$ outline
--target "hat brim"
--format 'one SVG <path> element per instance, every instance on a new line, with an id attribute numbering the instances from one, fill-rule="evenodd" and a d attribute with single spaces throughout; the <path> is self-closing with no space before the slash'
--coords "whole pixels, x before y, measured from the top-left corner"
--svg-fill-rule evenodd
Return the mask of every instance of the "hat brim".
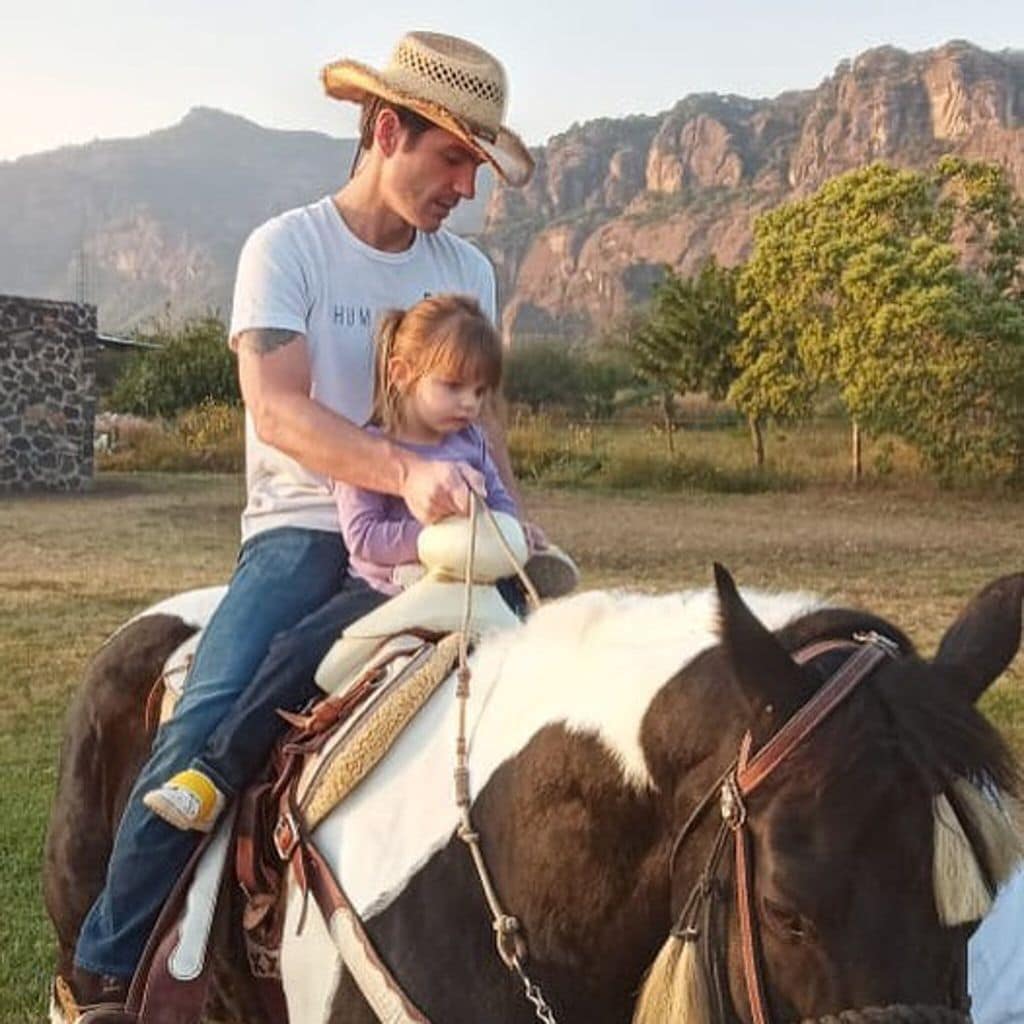
<path id="1" fill-rule="evenodd" d="M 522 140 L 506 126 L 500 126 L 492 139 L 488 138 L 441 105 L 412 95 L 394 86 L 385 75 L 367 66 L 351 60 L 343 60 L 326 66 L 321 74 L 326 93 L 336 99 L 360 103 L 371 97 L 377 97 L 411 110 L 453 135 L 484 161 L 491 165 L 506 183 L 514 187 L 521 187 L 529 181 L 534 169 L 534 160 Z"/>

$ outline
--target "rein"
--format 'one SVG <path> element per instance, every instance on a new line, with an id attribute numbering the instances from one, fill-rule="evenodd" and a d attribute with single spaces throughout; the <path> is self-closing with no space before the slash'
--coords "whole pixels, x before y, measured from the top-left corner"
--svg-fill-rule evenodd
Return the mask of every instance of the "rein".
<path id="1" fill-rule="evenodd" d="M 470 691 L 471 672 L 468 662 L 468 641 L 471 619 L 477 524 L 479 509 L 483 509 L 498 540 L 526 591 L 533 609 L 541 603 L 536 590 L 512 551 L 491 511 L 481 496 L 469 487 L 470 501 L 469 545 L 465 566 L 463 612 L 460 633 L 456 694 L 458 705 L 458 731 L 456 741 L 455 796 L 460 818 L 457 834 L 469 850 L 491 918 L 498 955 L 506 967 L 517 975 L 524 988 L 524 996 L 532 1004 L 536 1018 L 543 1024 L 558 1024 L 540 988 L 527 974 L 524 965 L 529 952 L 517 918 L 505 912 L 492 881 L 480 845 L 480 837 L 473 825 L 471 817 L 471 792 L 468 761 L 467 708 Z"/>
<path id="2" fill-rule="evenodd" d="M 889 638 L 872 631 L 855 634 L 852 640 L 829 640 L 806 645 L 791 656 L 798 665 L 804 665 L 825 653 L 852 652 L 845 662 L 816 692 L 757 752 L 752 754 L 752 735 L 749 730 L 743 736 L 736 759 L 705 794 L 677 834 L 669 856 L 670 879 L 680 850 L 717 795 L 722 821 L 707 862 L 670 932 L 681 941 L 698 941 L 714 996 L 718 1020 L 725 1020 L 725 991 L 719 963 L 710 945 L 715 899 L 722 893 L 717 871 L 731 832 L 733 838 L 735 883 L 742 963 L 747 996 L 754 1024 L 770 1024 L 759 956 L 753 904 L 753 878 L 746 801 L 820 724 L 885 661 L 899 657 L 899 646 Z M 971 1018 L 960 1010 L 941 1006 L 895 1006 L 880 1008 L 862 1008 L 820 1018 L 817 1024 L 868 1024 L 872 1022 L 917 1022 L 935 1024 L 964 1024 Z"/>

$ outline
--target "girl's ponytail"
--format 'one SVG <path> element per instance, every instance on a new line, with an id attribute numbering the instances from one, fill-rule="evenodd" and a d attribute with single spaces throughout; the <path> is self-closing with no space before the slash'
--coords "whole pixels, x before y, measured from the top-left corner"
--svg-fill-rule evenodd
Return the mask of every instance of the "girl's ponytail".
<path id="1" fill-rule="evenodd" d="M 405 311 L 400 309 L 390 309 L 383 313 L 378 323 L 375 338 L 374 365 L 374 388 L 370 422 L 387 430 L 392 429 L 396 420 L 400 395 L 389 374 L 389 366 L 394 349 L 395 337 L 405 316 Z"/>

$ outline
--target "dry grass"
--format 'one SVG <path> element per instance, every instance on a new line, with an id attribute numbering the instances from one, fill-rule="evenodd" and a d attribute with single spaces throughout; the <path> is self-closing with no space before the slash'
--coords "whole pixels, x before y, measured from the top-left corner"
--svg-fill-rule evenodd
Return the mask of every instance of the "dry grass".
<path id="1" fill-rule="evenodd" d="M 618 489 L 697 490 L 719 493 L 796 490 L 805 486 L 844 485 L 851 478 L 849 425 L 837 419 L 824 419 L 790 427 L 770 425 L 765 430 L 765 467 L 754 471 L 750 438 L 745 424 L 723 425 L 722 420 L 705 414 L 683 418 L 685 426 L 674 433 L 674 452 L 670 452 L 665 433 L 659 426 L 635 419 L 593 424 L 567 423 L 549 415 L 518 414 L 509 432 L 511 453 L 521 476 L 543 483 L 607 487 Z M 898 440 L 887 438 L 863 438 L 862 475 L 873 487 L 935 490 L 913 450 Z"/>
<path id="2" fill-rule="evenodd" d="M 711 561 L 723 562 L 742 585 L 774 589 L 810 589 L 838 603 L 864 607 L 894 620 L 926 653 L 933 651 L 943 631 L 970 596 L 995 577 L 1024 569 L 1024 550 L 1021 543 L 1021 501 L 952 495 L 929 499 L 912 494 L 835 491 L 805 491 L 797 494 L 626 496 L 549 492 L 536 495 L 532 507 L 547 530 L 579 558 L 589 586 L 636 586 L 657 590 L 709 584 Z M 993 708 L 1019 709 L 1001 721 L 1024 753 L 1024 668 L 1019 661 L 986 699 Z"/>
<path id="3" fill-rule="evenodd" d="M 52 946 L 37 887 L 42 837 L 53 781 L 62 712 L 88 656 L 114 627 L 147 604 L 174 591 L 226 580 L 234 561 L 243 484 L 240 478 L 221 476 L 102 475 L 94 492 L 84 496 L 26 496 L 0 499 L 0 535 L 5 539 L 0 567 L 0 761 L 6 780 L 0 791 L 0 851 L 5 873 L 5 907 L 0 919 L 0 1022 L 38 1021 Z M 837 488 L 765 495 L 684 493 L 633 496 L 597 491 L 527 491 L 531 515 L 580 560 L 587 586 L 668 589 L 708 584 L 713 559 L 726 563 L 743 586 L 815 590 L 838 601 L 867 607 L 896 621 L 929 653 L 964 601 L 995 576 L 1024 569 L 1019 499 L 882 489 L 859 492 Z M 1024 753 L 1024 677 L 1019 662 L 985 699 L 988 710 Z"/>

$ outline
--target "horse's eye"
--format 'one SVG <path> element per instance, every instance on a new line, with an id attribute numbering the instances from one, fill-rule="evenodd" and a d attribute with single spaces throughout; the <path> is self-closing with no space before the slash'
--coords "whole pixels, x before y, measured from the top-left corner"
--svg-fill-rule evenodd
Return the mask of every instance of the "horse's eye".
<path id="1" fill-rule="evenodd" d="M 814 929 L 812 923 L 806 918 L 797 912 L 783 906 L 765 896 L 762 901 L 765 923 L 783 939 L 790 941 L 806 941 L 813 936 Z"/>

